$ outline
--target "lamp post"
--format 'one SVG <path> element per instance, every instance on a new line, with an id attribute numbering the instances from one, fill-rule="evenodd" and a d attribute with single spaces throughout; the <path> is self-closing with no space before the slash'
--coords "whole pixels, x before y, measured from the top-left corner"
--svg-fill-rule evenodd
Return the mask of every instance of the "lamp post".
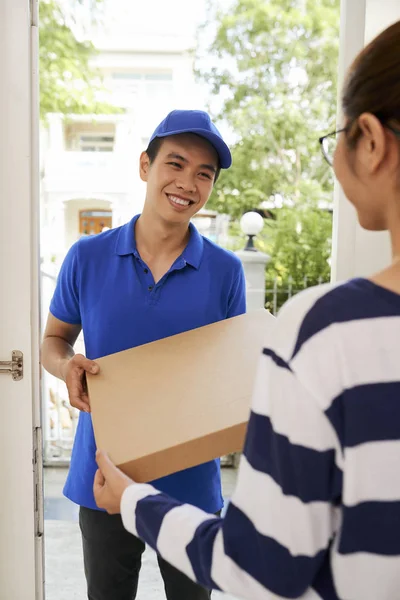
<path id="1" fill-rule="evenodd" d="M 240 226 L 242 231 L 248 236 L 247 243 L 244 250 L 249 251 L 257 251 L 254 245 L 254 237 L 260 233 L 264 226 L 264 221 L 262 217 L 259 213 L 251 211 L 244 214 L 240 221 Z"/>
<path id="2" fill-rule="evenodd" d="M 242 263 L 245 275 L 246 283 L 246 291 L 247 311 L 259 309 L 265 307 L 265 268 L 270 259 L 268 255 L 257 250 L 254 244 L 254 239 L 261 231 L 264 225 L 264 221 L 261 215 L 255 212 L 248 212 L 243 215 L 240 221 L 240 226 L 243 232 L 248 236 L 245 248 L 236 252 Z"/>
<path id="3" fill-rule="evenodd" d="M 266 265 L 270 259 L 268 255 L 257 250 L 254 244 L 254 238 L 260 233 L 264 226 L 264 220 L 260 214 L 252 211 L 244 214 L 240 221 L 240 225 L 242 232 L 248 236 L 246 245 L 243 249 L 236 252 L 242 263 L 246 282 L 246 296 L 247 312 L 254 310 L 265 308 L 265 271 Z M 237 466 L 239 453 L 234 453 L 225 458 L 226 463 Z"/>

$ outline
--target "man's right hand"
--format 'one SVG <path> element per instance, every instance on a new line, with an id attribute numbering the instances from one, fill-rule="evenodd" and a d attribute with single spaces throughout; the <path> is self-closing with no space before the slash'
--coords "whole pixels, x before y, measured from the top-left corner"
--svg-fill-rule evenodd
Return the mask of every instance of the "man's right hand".
<path id="1" fill-rule="evenodd" d="M 72 358 L 65 361 L 61 368 L 61 375 L 67 386 L 71 406 L 88 413 L 90 412 L 90 403 L 88 393 L 86 378 L 86 372 L 93 374 L 97 374 L 99 371 L 99 365 L 95 362 L 87 358 L 81 354 L 75 354 Z"/>

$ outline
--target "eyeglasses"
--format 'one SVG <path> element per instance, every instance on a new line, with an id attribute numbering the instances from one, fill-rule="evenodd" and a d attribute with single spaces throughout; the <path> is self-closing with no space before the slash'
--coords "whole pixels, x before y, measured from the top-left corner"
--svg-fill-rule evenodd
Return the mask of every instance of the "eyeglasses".
<path id="1" fill-rule="evenodd" d="M 330 133 L 326 135 L 319 138 L 319 142 L 321 146 L 321 149 L 323 156 L 329 165 L 332 166 L 333 164 L 333 159 L 337 144 L 339 134 L 348 130 L 350 127 L 346 127 Z"/>
<path id="2" fill-rule="evenodd" d="M 350 124 L 348 126 L 328 134 L 319 138 L 319 143 L 320 143 L 323 156 L 329 165 L 333 167 L 333 160 L 338 140 L 338 137 L 340 133 L 348 131 L 350 128 Z M 391 131 L 394 135 L 400 139 L 400 131 L 396 129 L 379 119 L 384 127 Z"/>

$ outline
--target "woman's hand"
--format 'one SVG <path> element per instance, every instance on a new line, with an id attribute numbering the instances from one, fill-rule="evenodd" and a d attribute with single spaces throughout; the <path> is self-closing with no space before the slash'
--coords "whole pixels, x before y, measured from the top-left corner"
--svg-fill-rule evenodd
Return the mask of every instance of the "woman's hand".
<path id="1" fill-rule="evenodd" d="M 107 454 L 98 450 L 96 453 L 96 460 L 99 468 L 95 475 L 93 490 L 95 499 L 98 507 L 104 509 L 110 514 L 115 514 L 120 513 L 120 508 L 122 496 L 126 488 L 135 483 L 111 462 Z"/>

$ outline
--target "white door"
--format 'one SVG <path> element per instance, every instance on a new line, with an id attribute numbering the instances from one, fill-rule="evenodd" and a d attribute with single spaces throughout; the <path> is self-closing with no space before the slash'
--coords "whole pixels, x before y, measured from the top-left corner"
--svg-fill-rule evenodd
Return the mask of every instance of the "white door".
<path id="1" fill-rule="evenodd" d="M 23 354 L 23 378 L 16 382 L 9 373 L 0 372 L 0 600 L 38 600 L 42 598 L 42 538 L 41 456 L 40 427 L 39 313 L 38 268 L 39 264 L 38 231 L 38 134 L 37 53 L 36 0 L 0 0 L 0 361 L 10 361 L 14 350 Z M 0 363 L 0 371 L 4 371 L 5 365 Z"/>

